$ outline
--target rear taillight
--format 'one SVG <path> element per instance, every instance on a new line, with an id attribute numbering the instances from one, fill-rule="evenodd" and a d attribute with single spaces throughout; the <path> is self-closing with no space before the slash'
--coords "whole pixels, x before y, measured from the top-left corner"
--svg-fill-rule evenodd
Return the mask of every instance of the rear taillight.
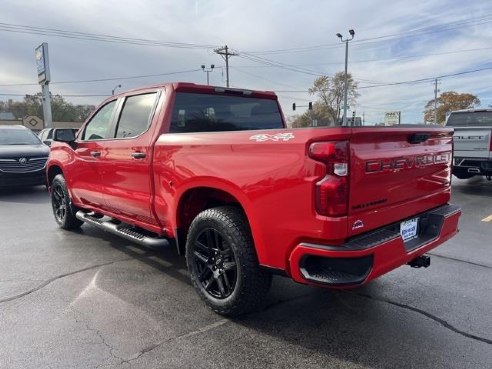
<path id="1" fill-rule="evenodd" d="M 347 215 L 348 191 L 348 175 L 349 171 L 348 162 L 348 141 L 330 141 L 328 142 L 320 142 L 312 143 L 309 148 L 309 157 L 317 161 L 323 162 L 326 167 L 326 173 L 325 177 L 315 184 L 315 207 L 318 214 L 328 216 L 342 216 Z"/>
<path id="2" fill-rule="evenodd" d="M 492 130 L 490 133 L 490 142 L 489 151 L 492 151 Z"/>

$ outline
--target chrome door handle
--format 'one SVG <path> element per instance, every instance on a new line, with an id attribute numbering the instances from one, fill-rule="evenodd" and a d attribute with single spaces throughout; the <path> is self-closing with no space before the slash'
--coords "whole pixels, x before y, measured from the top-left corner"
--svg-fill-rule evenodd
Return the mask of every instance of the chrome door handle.
<path id="1" fill-rule="evenodd" d="M 137 159 L 142 159 L 146 157 L 146 154 L 142 152 L 134 152 L 131 154 L 132 158 Z"/>
<path id="2" fill-rule="evenodd" d="M 101 152 L 99 151 L 92 151 L 90 152 L 91 156 L 94 156 L 92 157 L 97 158 L 101 156 Z"/>

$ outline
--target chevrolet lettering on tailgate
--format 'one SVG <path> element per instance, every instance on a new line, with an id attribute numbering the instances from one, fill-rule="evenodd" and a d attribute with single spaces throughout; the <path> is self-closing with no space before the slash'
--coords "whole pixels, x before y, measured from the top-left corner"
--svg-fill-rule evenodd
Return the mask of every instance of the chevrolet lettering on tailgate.
<path id="1" fill-rule="evenodd" d="M 388 160 L 383 159 L 381 160 L 373 160 L 367 161 L 365 165 L 366 173 L 370 173 L 399 170 L 417 168 L 437 164 L 443 164 L 451 163 L 452 153 L 450 152 L 444 152 L 446 153 L 429 154 L 411 157 L 404 157 Z"/>

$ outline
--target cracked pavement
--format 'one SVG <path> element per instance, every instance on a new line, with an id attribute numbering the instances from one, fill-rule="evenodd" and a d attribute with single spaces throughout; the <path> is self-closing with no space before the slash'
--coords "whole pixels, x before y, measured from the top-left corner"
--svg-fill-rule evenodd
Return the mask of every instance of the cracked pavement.
<path id="1" fill-rule="evenodd" d="M 1 192 L 0 200 L 0 368 L 231 368 L 490 368 L 492 361 L 492 256 L 492 224 L 480 221 L 492 213 L 492 183 L 473 179 L 464 181 L 454 180 L 453 202 L 463 207 L 464 213 L 460 223 L 461 233 L 433 252 L 431 268 L 417 270 L 404 266 L 360 289 L 336 292 L 299 285 L 277 276 L 263 310 L 236 320 L 225 319 L 213 313 L 202 304 L 189 282 L 184 261 L 173 249 L 149 250 L 86 225 L 78 233 L 59 230 L 52 217 L 49 199 L 43 188 Z"/>

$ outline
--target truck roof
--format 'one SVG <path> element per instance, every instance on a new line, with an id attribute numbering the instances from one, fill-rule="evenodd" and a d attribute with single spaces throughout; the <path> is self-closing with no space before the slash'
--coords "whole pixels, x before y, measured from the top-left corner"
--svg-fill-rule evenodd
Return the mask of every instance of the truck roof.
<path id="1" fill-rule="evenodd" d="M 225 87 L 221 86 L 214 86 L 198 84 L 186 82 L 173 82 L 169 83 L 164 83 L 145 86 L 140 87 L 122 92 L 117 95 L 123 95 L 151 89 L 165 88 L 165 87 L 174 89 L 175 91 L 205 93 L 213 93 L 236 94 L 273 99 L 277 99 L 276 94 L 272 91 L 264 91 Z"/>
<path id="2" fill-rule="evenodd" d="M 468 109 L 463 109 L 459 110 L 451 111 L 451 113 L 458 113 L 475 112 L 492 112 L 492 108 L 470 108 Z"/>

